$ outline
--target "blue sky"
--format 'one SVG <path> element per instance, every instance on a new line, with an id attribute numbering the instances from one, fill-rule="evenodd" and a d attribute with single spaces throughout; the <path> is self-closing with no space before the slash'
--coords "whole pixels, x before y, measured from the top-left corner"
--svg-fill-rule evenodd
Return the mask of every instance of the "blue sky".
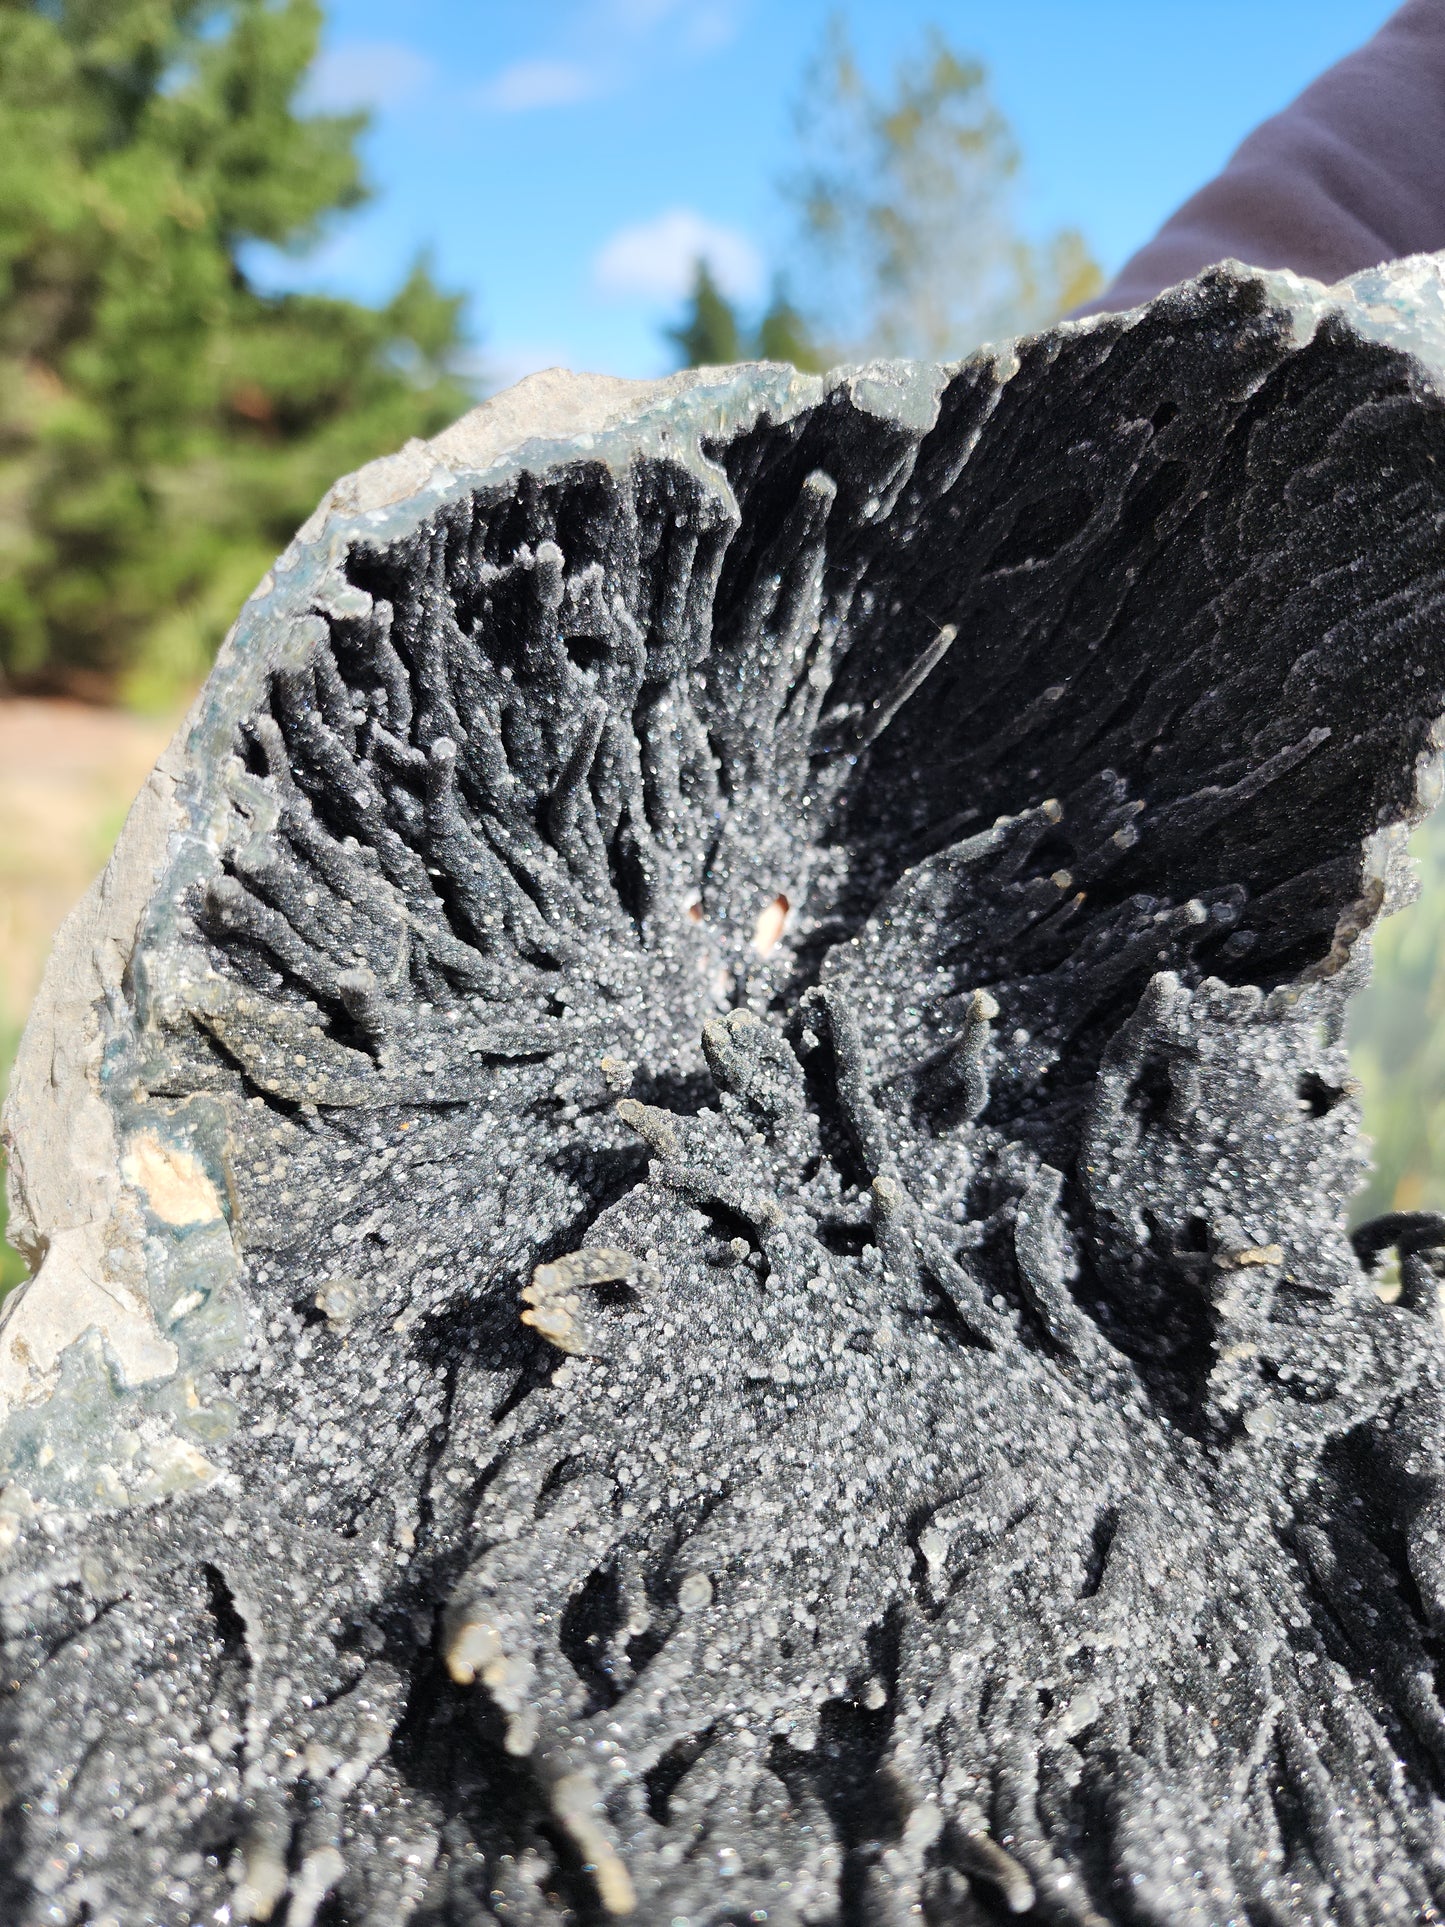
<path id="1" fill-rule="evenodd" d="M 375 298 L 387 293 L 424 246 L 443 284 L 467 291 L 482 358 L 494 382 L 557 363 L 630 375 L 656 373 L 671 364 L 659 329 L 678 312 L 677 288 L 696 252 L 708 253 L 720 278 L 744 299 L 763 293 L 773 269 L 787 264 L 790 227 L 776 187 L 790 160 L 790 106 L 831 11 L 842 11 L 865 69 L 882 80 L 936 22 L 958 48 L 982 56 L 1026 159 L 1018 216 L 1030 232 L 1077 225 L 1107 270 L 1115 269 L 1185 195 L 1216 170 L 1247 130 L 1380 25 L 1392 9 L 1380 0 L 1018 0 L 986 6 L 939 0 L 681 0 L 329 0 L 326 45 L 310 91 L 318 104 L 374 108 L 364 156 L 377 197 L 307 260 L 267 263 L 266 279 Z"/>

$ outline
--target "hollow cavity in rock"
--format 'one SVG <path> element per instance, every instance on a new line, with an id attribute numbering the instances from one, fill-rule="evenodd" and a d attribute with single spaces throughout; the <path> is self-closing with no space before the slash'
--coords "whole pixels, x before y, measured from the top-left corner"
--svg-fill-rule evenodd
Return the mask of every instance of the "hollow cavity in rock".
<path id="1" fill-rule="evenodd" d="M 250 606 L 98 898 L 66 939 L 92 975 L 68 1045 L 57 976 L 22 1057 L 14 1115 L 21 1229 L 46 1262 L 0 1332 L 5 1421 L 2 1911 L 12 1921 L 641 1922 L 1409 1922 L 1442 1904 L 1445 1371 L 1427 1228 L 1402 1220 L 1351 1246 L 1343 1215 L 1361 1160 L 1340 1032 L 1371 919 L 1402 890 L 1402 828 L 1421 811 L 1445 682 L 1440 534 L 1445 468 L 1433 267 L 1420 262 L 1339 290 L 1227 270 L 1153 304 L 945 369 L 887 365 L 813 381 L 769 368 L 686 377 L 638 395 L 543 384 L 335 491 Z M 57 1134 L 86 1127 L 80 1203 L 57 1179 Z M 1383 1243 L 1402 1245 L 1404 1290 L 1386 1304 L 1370 1267 Z"/>

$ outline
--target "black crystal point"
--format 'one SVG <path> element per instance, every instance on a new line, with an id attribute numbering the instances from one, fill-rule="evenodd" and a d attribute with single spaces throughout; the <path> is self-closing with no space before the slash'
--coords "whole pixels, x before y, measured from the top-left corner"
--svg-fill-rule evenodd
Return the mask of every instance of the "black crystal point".
<path id="1" fill-rule="evenodd" d="M 45 1264 L 0 1331 L 4 1670 L 0 1917 L 31 1923 L 672 1923 L 1419 1923 L 1445 1906 L 1445 1349 L 1430 1220 L 1345 1230 L 1361 1158 L 1341 1031 L 1374 918 L 1404 894 L 1403 833 L 1426 807 L 1445 696 L 1445 324 L 1428 260 L 1334 290 L 1227 269 L 1152 304 L 941 369 L 887 363 L 814 381 L 772 367 L 686 377 L 639 394 L 547 384 L 501 403 L 337 490 L 262 587 L 61 960 L 85 955 L 81 1002 L 50 983 L 21 1063 L 13 1118 L 22 1227 Z M 62 1123 L 80 1176 L 60 1184 Z"/>

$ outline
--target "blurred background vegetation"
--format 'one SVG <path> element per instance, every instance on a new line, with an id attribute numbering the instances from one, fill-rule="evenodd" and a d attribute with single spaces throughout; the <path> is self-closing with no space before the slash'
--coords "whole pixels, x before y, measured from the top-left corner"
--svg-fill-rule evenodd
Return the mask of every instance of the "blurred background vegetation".
<path id="1" fill-rule="evenodd" d="M 201 675 L 239 603 L 331 479 L 382 449 L 441 427 L 470 400 L 456 369 L 462 347 L 461 298 L 438 291 L 422 262 L 384 306 L 255 291 L 240 264 L 248 242 L 300 250 L 364 193 L 355 149 L 363 117 L 297 113 L 295 97 L 316 54 L 320 11 L 306 0 L 277 7 L 260 0 L 70 0 L 33 4 L 0 4 L 0 668 L 12 686 L 158 704 Z"/>
<path id="2" fill-rule="evenodd" d="M 1374 980 L 1352 1008 L 1350 1034 L 1353 1069 L 1361 1088 L 1366 1133 L 1372 1139 L 1374 1168 L 1353 1209 L 1356 1222 L 1391 1209 L 1445 1211 L 1445 816 L 1438 812 L 1417 829 L 1410 844 L 1421 886 L 1418 901 L 1380 926 L 1375 939 Z"/>
<path id="3" fill-rule="evenodd" d="M 0 1079 L 8 1066 L 51 932 L 104 858 L 129 801 L 247 594 L 334 478 L 413 436 L 433 433 L 485 392 L 461 294 L 438 287 L 423 256 L 389 297 L 373 303 L 260 289 L 244 265 L 257 242 L 304 259 L 368 195 L 358 153 L 367 115 L 312 111 L 305 99 L 324 24 L 319 0 L 0 0 Z M 934 29 L 882 85 L 862 70 L 839 18 L 797 84 L 791 168 L 777 186 L 795 237 L 764 308 L 743 313 L 703 258 L 665 344 L 679 367 L 764 357 L 810 369 L 879 353 L 948 357 L 1058 317 L 1099 286 L 1099 272 L 1077 231 L 1025 240 L 1016 217 L 1020 155 L 981 66 Z M 1379 1159 L 1367 1206 L 1445 1204 L 1445 1197 L 1445 848 L 1445 834 L 1426 826 L 1424 901 L 1380 938 L 1378 982 L 1358 1014 L 1355 1054 Z M 0 1289 L 25 1270 L 0 1236 Z"/>
<path id="4" fill-rule="evenodd" d="M 1026 240 L 1017 227 L 1015 199 L 1021 160 L 1010 129 L 993 101 L 984 66 L 960 53 L 934 28 L 917 55 L 898 64 L 887 89 L 870 82 L 855 57 L 843 19 L 835 16 L 800 86 L 794 110 L 795 166 L 779 185 L 795 231 L 791 281 L 778 277 L 768 309 L 750 327 L 719 290 L 707 263 L 699 261 L 688 314 L 669 333 L 682 365 L 724 363 L 751 356 L 789 361 L 806 370 L 876 355 L 954 358 L 981 343 L 1044 326 L 1098 290 L 1102 278 L 1081 234 L 1065 229 L 1039 243 Z"/>

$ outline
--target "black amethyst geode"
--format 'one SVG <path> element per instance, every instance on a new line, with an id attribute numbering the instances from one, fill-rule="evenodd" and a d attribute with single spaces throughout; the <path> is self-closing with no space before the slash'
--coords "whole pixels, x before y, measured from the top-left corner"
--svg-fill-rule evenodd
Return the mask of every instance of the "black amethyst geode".
<path id="1" fill-rule="evenodd" d="M 1445 1343 L 1428 1220 L 1345 1227 L 1362 1160 L 1341 1032 L 1375 916 L 1405 895 L 1404 833 L 1430 803 L 1445 694 L 1445 292 L 1429 258 L 1333 289 L 1226 268 L 1154 302 L 947 367 L 710 370 L 648 387 L 543 377 L 334 490 L 249 606 L 94 895 L 63 933 L 17 1072 L 10 1118 L 19 1228 L 40 1266 L 1 1329 L 0 1918 L 16 1927 L 155 1924 L 806 1923 L 1421 1923 L 1445 1906 Z"/>

